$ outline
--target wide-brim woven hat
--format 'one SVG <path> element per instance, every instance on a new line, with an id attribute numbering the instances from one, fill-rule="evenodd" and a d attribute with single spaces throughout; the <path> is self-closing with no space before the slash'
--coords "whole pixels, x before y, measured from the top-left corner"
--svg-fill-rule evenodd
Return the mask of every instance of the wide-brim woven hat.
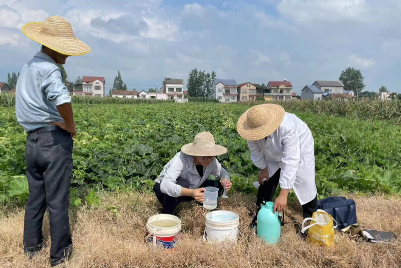
<path id="1" fill-rule="evenodd" d="M 263 104 L 252 107 L 242 114 L 237 123 L 237 131 L 240 136 L 247 140 L 253 141 L 260 140 L 270 135 L 279 128 L 283 120 L 285 114 L 285 110 L 282 106 L 274 104 Z"/>
<path id="2" fill-rule="evenodd" d="M 209 132 L 201 132 L 196 135 L 193 142 L 188 144 L 184 145 L 181 149 L 182 152 L 188 155 L 195 156 L 218 156 L 227 153 L 227 149 L 223 146 L 219 145 L 216 144 L 213 135 Z"/>
<path id="3" fill-rule="evenodd" d="M 88 45 L 76 38 L 73 31 L 70 23 L 63 18 L 59 16 L 52 16 L 47 18 L 46 18 L 44 22 L 32 22 L 27 24 L 23 26 L 22 31 L 27 37 L 53 50 L 65 55 L 73 56 L 77 56 L 86 54 L 90 52 L 90 49 Z"/>

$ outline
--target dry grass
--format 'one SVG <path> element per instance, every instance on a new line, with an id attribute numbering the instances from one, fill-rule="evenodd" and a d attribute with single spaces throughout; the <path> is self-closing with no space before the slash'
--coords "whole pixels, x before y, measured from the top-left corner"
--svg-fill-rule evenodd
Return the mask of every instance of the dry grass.
<path id="1" fill-rule="evenodd" d="M 204 225 L 204 216 L 207 212 L 200 206 L 192 204 L 184 204 L 179 212 L 183 223 L 183 228 L 180 239 L 175 250 L 171 252 L 160 249 L 151 248 L 144 243 L 146 219 L 157 212 L 158 205 L 154 196 L 133 194 L 108 194 L 102 197 L 102 205 L 96 208 L 80 208 L 71 218 L 73 231 L 74 247 L 73 258 L 66 264 L 60 267 L 202 267 L 360 267 L 401 267 L 401 246 L 400 239 L 392 244 L 380 244 L 358 243 L 341 234 L 336 234 L 336 247 L 332 249 L 306 243 L 296 232 L 296 227 L 291 217 L 301 222 L 300 205 L 292 204 L 287 210 L 286 226 L 283 228 L 281 242 L 275 246 L 268 246 L 261 242 L 248 227 L 251 220 L 249 209 L 253 207 L 254 197 L 237 194 L 219 203 L 219 208 L 234 211 L 240 215 L 240 231 L 238 244 L 234 246 L 212 245 L 205 244 L 202 240 Z M 48 267 L 49 244 L 35 259 L 29 260 L 22 254 L 23 210 L 19 209 L 7 215 L 0 213 L 0 267 L 24 268 L 29 267 Z M 401 237 L 401 197 L 393 197 L 375 196 L 373 197 L 356 197 L 359 221 L 362 227 L 391 231 Z M 106 205 L 115 205 L 122 217 L 118 217 L 106 209 Z M 49 226 L 44 226 L 45 237 L 49 236 Z"/>

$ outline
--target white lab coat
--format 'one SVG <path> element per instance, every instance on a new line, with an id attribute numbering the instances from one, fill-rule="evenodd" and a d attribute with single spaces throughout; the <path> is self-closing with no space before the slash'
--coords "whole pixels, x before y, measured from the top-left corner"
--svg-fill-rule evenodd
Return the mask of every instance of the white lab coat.
<path id="1" fill-rule="evenodd" d="M 269 136 L 261 140 L 255 141 L 248 141 L 248 146 L 251 152 L 251 158 L 256 167 L 263 169 L 267 167 L 270 177 L 274 175 L 280 167 L 281 169 L 279 182 L 281 189 L 293 189 L 302 205 L 306 204 L 315 198 L 317 194 L 315 179 L 315 167 L 314 142 L 311 131 L 307 125 L 294 114 L 286 113 L 279 128 Z"/>

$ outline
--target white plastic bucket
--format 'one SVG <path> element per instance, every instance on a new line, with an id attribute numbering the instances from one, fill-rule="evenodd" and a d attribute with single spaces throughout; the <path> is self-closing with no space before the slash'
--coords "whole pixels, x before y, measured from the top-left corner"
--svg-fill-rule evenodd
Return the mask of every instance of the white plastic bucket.
<path id="1" fill-rule="evenodd" d="M 158 214 L 150 217 L 146 223 L 146 227 L 149 233 L 146 238 L 146 241 L 153 241 L 153 246 L 160 245 L 166 248 L 172 248 L 175 246 L 176 238 L 175 240 L 176 235 L 180 232 L 181 228 L 181 220 L 177 217 L 173 215 L 167 214 Z M 169 227 L 161 227 L 153 225 L 155 223 L 161 221 L 172 221 L 176 222 L 176 225 Z"/>
<path id="2" fill-rule="evenodd" d="M 210 244 L 214 244 L 224 242 L 228 242 L 237 243 L 238 230 L 239 222 L 239 217 L 236 213 L 228 211 L 221 210 L 217 210 L 209 213 L 205 215 L 206 221 L 206 225 L 203 238 Z"/>

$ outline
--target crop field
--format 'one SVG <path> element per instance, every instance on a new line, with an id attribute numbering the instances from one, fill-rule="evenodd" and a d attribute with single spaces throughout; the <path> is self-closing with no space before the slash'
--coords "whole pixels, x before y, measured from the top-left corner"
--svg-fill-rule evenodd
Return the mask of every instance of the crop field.
<path id="1" fill-rule="evenodd" d="M 219 157 L 219 160 L 232 176 L 235 191 L 252 192 L 253 188 L 251 182 L 256 180 L 257 168 L 252 164 L 246 142 L 236 133 L 236 123 L 238 118 L 249 106 L 240 104 L 224 105 L 213 103 L 190 103 L 184 104 L 158 103 L 156 104 L 104 104 L 92 105 L 82 104 L 74 105 L 74 110 L 78 133 L 74 141 L 73 159 L 74 163 L 73 186 L 73 195 L 84 195 L 91 189 L 98 190 L 102 189 L 113 190 L 127 188 L 145 192 L 149 190 L 162 168 L 174 154 L 178 152 L 183 144 L 191 142 L 197 132 L 209 131 L 215 136 L 216 142 L 228 148 L 228 154 Z M 312 130 L 315 142 L 316 168 L 316 179 L 320 198 L 334 194 L 340 191 L 375 193 L 399 193 L 401 189 L 401 126 L 385 120 L 365 120 L 296 111 L 297 116 L 306 122 Z M 26 135 L 21 126 L 16 122 L 14 107 L 0 107 L 0 202 L 23 204 L 28 196 L 28 190 L 25 175 L 24 150 Z"/>

